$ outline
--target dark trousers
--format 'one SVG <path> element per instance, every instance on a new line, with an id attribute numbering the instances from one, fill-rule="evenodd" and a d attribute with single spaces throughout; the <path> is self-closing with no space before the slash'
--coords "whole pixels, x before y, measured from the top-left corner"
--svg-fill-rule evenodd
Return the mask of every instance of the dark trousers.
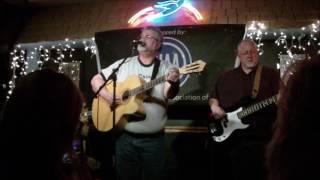
<path id="1" fill-rule="evenodd" d="M 119 180 L 165 180 L 165 159 L 166 157 L 164 139 L 164 133 L 157 134 L 153 135 L 136 135 L 125 132 L 117 138 L 116 143 L 116 164 L 117 176 Z"/>
<path id="2" fill-rule="evenodd" d="M 96 170 L 93 170 L 94 177 L 97 177 L 98 179 L 105 180 L 115 180 L 116 176 L 113 159 L 114 155 L 114 142 L 115 136 L 111 133 L 100 132 L 94 129 L 93 129 L 89 131 L 89 133 L 86 145 L 87 145 L 87 155 L 95 160 L 100 163 L 100 167 Z"/>
<path id="3" fill-rule="evenodd" d="M 211 141 L 210 148 L 210 179 L 215 180 L 266 180 L 265 157 L 265 148 L 266 142 L 255 139 L 236 137 L 231 137 L 223 142 L 218 143 Z"/>

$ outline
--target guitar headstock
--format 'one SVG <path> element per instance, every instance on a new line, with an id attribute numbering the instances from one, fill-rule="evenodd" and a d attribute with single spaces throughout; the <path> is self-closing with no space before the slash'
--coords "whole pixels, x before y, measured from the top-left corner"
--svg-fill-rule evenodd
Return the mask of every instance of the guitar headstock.
<path id="1" fill-rule="evenodd" d="M 207 63 L 201 60 L 198 60 L 190 64 L 188 64 L 180 68 L 179 69 L 179 73 L 181 74 L 185 74 L 198 73 L 202 72 L 206 64 Z"/>

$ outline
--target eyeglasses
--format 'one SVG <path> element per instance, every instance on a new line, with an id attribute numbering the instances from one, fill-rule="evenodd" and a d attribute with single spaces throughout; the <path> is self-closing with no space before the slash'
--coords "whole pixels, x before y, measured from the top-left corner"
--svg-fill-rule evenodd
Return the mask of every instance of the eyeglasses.
<path id="1" fill-rule="evenodd" d="M 139 39 L 152 39 L 156 41 L 159 41 L 159 39 L 150 35 L 147 35 L 143 36 L 139 36 Z"/>

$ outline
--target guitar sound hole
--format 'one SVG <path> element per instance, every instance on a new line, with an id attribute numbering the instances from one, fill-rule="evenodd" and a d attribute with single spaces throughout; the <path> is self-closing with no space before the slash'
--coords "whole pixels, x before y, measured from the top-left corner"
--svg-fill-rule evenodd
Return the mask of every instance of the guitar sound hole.
<path id="1" fill-rule="evenodd" d="M 122 100 L 125 101 L 129 98 L 129 92 L 127 91 L 125 91 L 122 96 Z"/>

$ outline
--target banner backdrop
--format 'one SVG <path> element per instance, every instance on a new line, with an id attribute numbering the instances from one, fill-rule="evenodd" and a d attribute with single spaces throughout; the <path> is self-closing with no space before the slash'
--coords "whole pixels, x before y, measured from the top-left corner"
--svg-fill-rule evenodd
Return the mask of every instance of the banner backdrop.
<path id="1" fill-rule="evenodd" d="M 193 26 L 166 26 L 160 27 L 164 36 L 164 42 L 162 50 L 159 56 L 159 59 L 169 61 L 181 67 L 201 59 L 207 63 L 203 72 L 197 75 L 181 75 L 180 80 L 181 81 L 179 94 L 174 99 L 169 102 L 171 106 L 181 107 L 192 106 L 193 108 L 197 106 L 207 106 L 208 98 L 208 94 L 214 86 L 215 81 L 219 74 L 226 70 L 234 67 L 236 55 L 235 51 L 238 43 L 243 37 L 245 29 L 245 25 L 197 25 Z M 100 57 L 101 68 L 104 68 L 117 60 L 132 55 L 132 46 L 130 42 L 138 37 L 140 33 L 140 29 L 124 29 L 122 30 L 115 30 L 96 33 L 95 38 Z"/>

